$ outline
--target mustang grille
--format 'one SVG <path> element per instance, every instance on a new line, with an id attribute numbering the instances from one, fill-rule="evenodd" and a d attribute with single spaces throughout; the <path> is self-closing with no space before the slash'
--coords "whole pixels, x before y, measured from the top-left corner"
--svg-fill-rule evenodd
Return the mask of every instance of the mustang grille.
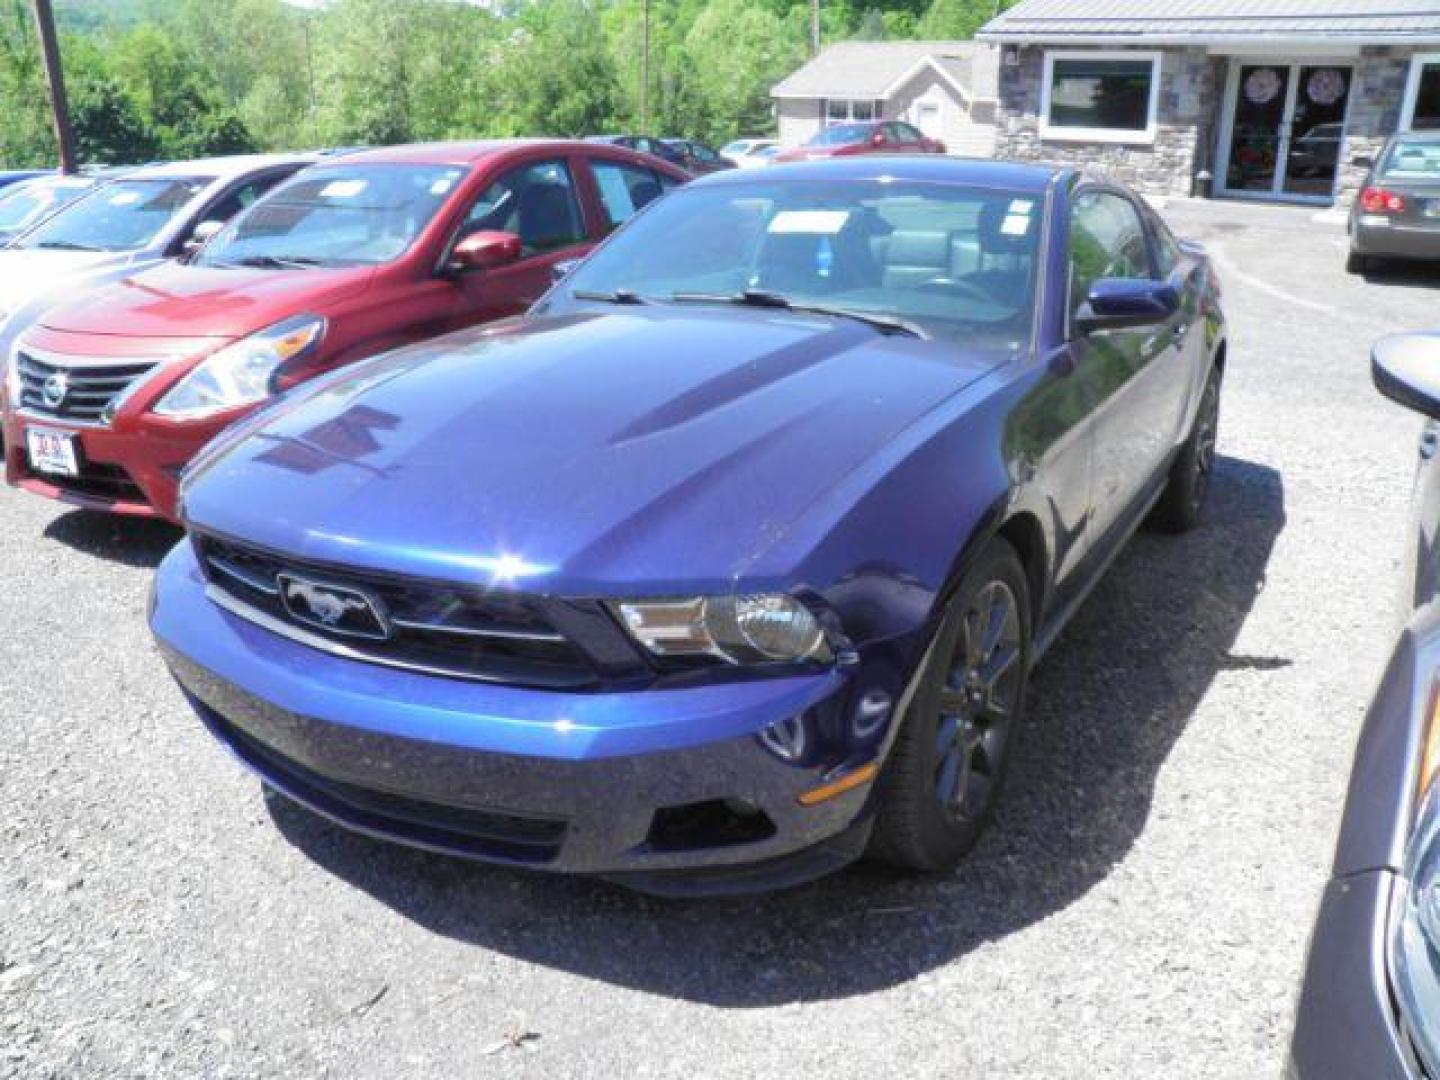
<path id="1" fill-rule="evenodd" d="M 307 563 L 201 533 L 195 539 L 204 570 L 218 600 L 228 609 L 337 654 L 431 674 L 560 689 L 582 689 L 596 682 L 599 675 L 583 651 L 548 621 L 536 599 L 467 591 L 458 587 Z M 300 580 L 341 597 L 363 597 L 375 603 L 384 634 L 346 632 L 347 623 L 340 617 L 330 626 L 321 618 L 300 617 L 282 594 L 282 581 Z"/>
<path id="2" fill-rule="evenodd" d="M 97 364 L 80 362 L 59 364 L 22 349 L 15 356 L 20 383 L 20 406 L 28 411 L 83 422 L 99 422 L 107 405 L 157 365 L 152 361 L 112 364 Z M 63 378 L 63 393 L 47 395 L 45 386 L 58 376 Z"/>

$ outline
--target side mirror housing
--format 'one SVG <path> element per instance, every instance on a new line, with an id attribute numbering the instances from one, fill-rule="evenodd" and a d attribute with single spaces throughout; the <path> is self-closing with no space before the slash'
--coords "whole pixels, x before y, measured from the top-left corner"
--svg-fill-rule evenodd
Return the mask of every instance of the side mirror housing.
<path id="1" fill-rule="evenodd" d="M 872 145 L 877 147 L 885 145 L 887 140 L 883 130 L 877 129 L 872 135 L 870 141 Z"/>
<path id="2" fill-rule="evenodd" d="M 1143 327 L 1164 322 L 1180 308 L 1180 297 L 1175 287 L 1166 282 L 1144 279 L 1122 278 L 1104 278 L 1094 282 L 1086 299 L 1075 316 L 1077 328 L 1085 334 L 1103 330 Z"/>
<path id="3" fill-rule="evenodd" d="M 226 222 L 215 220 L 206 220 L 197 224 L 184 244 L 182 249 L 184 256 L 191 257 L 198 253 L 208 242 L 224 228 Z"/>
<path id="4" fill-rule="evenodd" d="M 461 273 L 485 270 L 515 262 L 520 258 L 522 247 L 520 237 L 513 233 L 502 231 L 483 230 L 467 236 L 458 242 L 452 251 L 447 265 L 450 272 Z"/>
<path id="5" fill-rule="evenodd" d="M 1395 334 L 1382 338 L 1373 345 L 1371 356 L 1372 378 L 1377 389 L 1385 396 L 1432 419 L 1440 420 L 1440 332 Z"/>

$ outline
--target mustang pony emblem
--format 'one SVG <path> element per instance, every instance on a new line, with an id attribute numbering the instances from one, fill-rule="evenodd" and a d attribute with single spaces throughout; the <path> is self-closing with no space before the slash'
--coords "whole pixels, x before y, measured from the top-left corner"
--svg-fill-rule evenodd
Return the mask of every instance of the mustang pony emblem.
<path id="1" fill-rule="evenodd" d="M 343 587 L 329 585 L 281 573 L 278 577 L 282 601 L 287 611 L 297 620 L 342 634 L 379 640 L 389 636 L 389 625 L 381 613 L 378 603 L 361 591 Z"/>

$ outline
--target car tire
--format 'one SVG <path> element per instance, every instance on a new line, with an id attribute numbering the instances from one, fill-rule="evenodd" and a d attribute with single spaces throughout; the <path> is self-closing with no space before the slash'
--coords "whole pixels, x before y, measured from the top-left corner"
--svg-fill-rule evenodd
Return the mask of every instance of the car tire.
<path id="1" fill-rule="evenodd" d="M 1348 253 L 1345 266 L 1347 273 L 1361 275 L 1366 274 L 1372 267 L 1371 258 L 1352 249 Z"/>
<path id="2" fill-rule="evenodd" d="M 1219 368 L 1212 366 L 1188 437 L 1171 465 L 1168 481 L 1151 517 L 1151 523 L 1162 532 L 1181 533 L 1194 528 L 1199 522 L 1209 490 L 1215 459 L 1215 450 L 1218 428 L 1221 373 Z"/>
<path id="3" fill-rule="evenodd" d="M 1031 610 L 1027 575 L 1013 547 L 997 537 L 982 549 L 954 592 L 930 650 L 925 669 L 878 783 L 879 804 L 868 856 L 903 868 L 931 872 L 952 869 L 977 842 L 992 818 L 1024 712 L 1032 648 Z"/>

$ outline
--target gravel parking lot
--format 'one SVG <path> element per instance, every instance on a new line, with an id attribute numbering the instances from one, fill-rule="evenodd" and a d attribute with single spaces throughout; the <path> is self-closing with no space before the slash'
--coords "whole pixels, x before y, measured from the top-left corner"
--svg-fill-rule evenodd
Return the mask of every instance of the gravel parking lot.
<path id="1" fill-rule="evenodd" d="M 1179 202 L 1165 211 L 1179 230 L 1209 243 L 1223 271 L 1233 338 L 1216 487 L 1207 524 L 1184 538 L 1139 536 L 1038 671 L 1034 710 L 997 829 L 953 878 L 920 880 L 862 867 L 809 887 L 759 900 L 667 904 L 594 883 L 514 873 L 406 851 L 349 835 L 302 811 L 268 800 L 192 720 L 149 643 L 142 616 L 149 571 L 177 537 L 169 529 L 74 512 L 4 489 L 0 502 L 0 1076 L 369 1077 L 773 1076 L 1262 1077 L 1279 1073 L 1309 923 L 1327 869 L 1354 736 L 1396 624 L 1397 578 L 1417 421 L 1370 390 L 1367 345 L 1384 331 L 1434 324 L 1440 275 L 1345 276 L 1342 228 L 1295 209 Z"/>

